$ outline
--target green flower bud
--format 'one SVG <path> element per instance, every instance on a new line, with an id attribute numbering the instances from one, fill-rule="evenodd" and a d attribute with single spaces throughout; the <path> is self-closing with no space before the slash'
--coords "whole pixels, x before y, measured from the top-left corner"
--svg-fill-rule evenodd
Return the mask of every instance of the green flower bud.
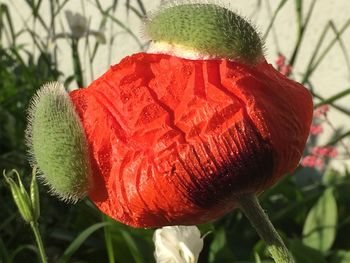
<path id="1" fill-rule="evenodd" d="M 146 32 L 154 43 L 164 43 L 178 47 L 184 50 L 189 50 L 200 55 L 214 57 L 230 59 L 249 64 L 254 64 L 260 61 L 263 57 L 263 43 L 253 26 L 240 16 L 228 9 L 214 4 L 191 3 L 189 4 L 171 5 L 158 11 L 146 20 Z"/>
<path id="2" fill-rule="evenodd" d="M 64 200 L 75 202 L 86 195 L 90 187 L 91 169 L 88 147 L 84 131 L 82 125 L 69 96 L 62 85 L 58 83 L 48 83 L 41 88 L 33 98 L 29 110 L 29 125 L 26 131 L 26 139 L 31 157 L 31 162 L 32 166 L 36 166 L 40 169 L 41 177 L 46 184 L 50 185 L 53 194 Z"/>

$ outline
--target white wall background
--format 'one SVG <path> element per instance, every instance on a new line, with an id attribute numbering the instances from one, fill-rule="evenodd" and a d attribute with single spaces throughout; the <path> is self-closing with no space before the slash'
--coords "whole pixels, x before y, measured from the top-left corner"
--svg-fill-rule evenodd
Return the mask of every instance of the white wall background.
<path id="1" fill-rule="evenodd" d="M 339 30 L 350 17 L 350 0 L 317 0 L 316 5 L 294 68 L 294 79 L 300 80 L 324 27 L 329 21 L 333 21 Z M 324 97 L 328 97 L 350 87 L 350 72 L 346 65 L 343 53 L 339 45 L 336 45 L 323 61 L 311 79 L 316 91 Z M 111 48 L 107 45 L 101 47 L 93 66 L 93 77 L 88 69 L 87 60 L 82 60 L 88 82 L 102 74 L 112 64 L 118 63 L 125 56 L 139 51 L 139 47 L 129 34 L 115 24 L 108 23 L 104 31 L 107 36 L 115 35 L 115 40 Z M 278 50 L 290 58 L 297 34 L 295 9 L 293 0 L 288 0 L 277 17 L 274 28 L 274 32 L 270 32 L 266 42 L 266 51 L 267 60 L 272 64 L 276 59 Z M 279 0 L 241 0 L 229 1 L 220 1 L 228 4 L 242 15 L 249 18 L 264 34 L 271 17 L 271 11 L 275 10 L 280 2 Z M 98 29 L 102 17 L 98 12 L 94 0 L 70 0 L 63 10 L 69 10 L 83 14 L 90 20 L 90 29 Z M 24 0 L 5 0 L 15 20 L 15 26 L 18 30 L 25 25 L 31 25 L 31 13 Z M 119 0 L 117 11 L 115 17 L 122 21 L 142 39 L 142 21 L 133 13 L 126 15 L 125 0 Z M 59 64 L 63 72 L 68 73 L 72 72 L 71 52 L 67 41 L 62 38 L 58 44 L 60 49 L 58 54 Z M 332 108 L 329 116 L 336 127 L 345 126 L 350 129 L 349 118 Z M 63 11 L 58 18 L 57 32 L 68 32 L 69 30 Z M 49 0 L 44 0 L 39 12 L 49 20 Z M 348 52 L 350 52 L 350 28 L 341 36 Z M 156 9 L 160 1 L 143 0 L 147 11 Z M 341 100 L 338 104 L 350 110 L 350 95 Z M 305 16 L 312 0 L 303 0 Z M 329 32 L 326 36 L 326 45 L 335 35 Z M 42 38 L 49 37 L 42 32 L 39 24 L 36 29 L 38 33 L 42 34 Z M 103 7 L 109 6 L 112 0 L 102 0 Z M 84 58 L 84 44 L 82 43 L 80 51 Z M 137 0 L 130 0 L 132 6 L 137 6 Z M 329 129 L 323 137 L 323 141 L 327 140 Z M 22 41 L 26 41 L 27 35 L 22 35 Z M 262 5 L 257 9 L 259 2 Z"/>

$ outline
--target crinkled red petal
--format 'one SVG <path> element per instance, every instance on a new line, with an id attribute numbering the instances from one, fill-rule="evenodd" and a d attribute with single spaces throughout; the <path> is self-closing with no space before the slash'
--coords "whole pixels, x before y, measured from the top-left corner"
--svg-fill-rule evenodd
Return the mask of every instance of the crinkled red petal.
<path id="1" fill-rule="evenodd" d="M 167 55 L 139 53 L 126 58 L 110 69 L 87 88 L 74 91 L 70 94 L 82 121 L 90 147 L 94 184 L 89 196 L 99 209 L 116 220 L 137 227 L 153 227 L 167 225 L 189 225 L 203 223 L 213 220 L 227 213 L 235 206 L 234 194 L 248 192 L 260 192 L 272 185 L 285 173 L 293 171 L 299 162 L 308 134 L 312 117 L 312 100 L 308 91 L 301 85 L 285 77 L 265 62 L 252 67 L 225 60 L 190 60 Z"/>

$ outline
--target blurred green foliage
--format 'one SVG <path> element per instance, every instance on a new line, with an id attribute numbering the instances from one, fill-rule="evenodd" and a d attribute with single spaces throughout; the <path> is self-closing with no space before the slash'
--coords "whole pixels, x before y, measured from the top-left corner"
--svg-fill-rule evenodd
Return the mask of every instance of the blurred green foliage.
<path id="1" fill-rule="evenodd" d="M 288 175 L 274 187 L 261 194 L 260 199 L 262 204 L 299 263 L 318 262 L 345 263 L 350 261 L 350 173 L 346 171 L 342 173 L 329 169 L 327 164 L 324 169 L 298 168 L 293 176 Z M 4 4 L 0 5 L 0 170 L 17 169 L 21 175 L 25 185 L 29 185 L 31 172 L 26 159 L 26 149 L 24 143 L 24 132 L 26 125 L 26 108 L 31 97 L 40 86 L 49 81 L 58 80 L 67 83 L 74 81 L 82 85 L 84 77 L 79 64 L 81 54 L 77 48 L 78 39 L 71 39 L 73 52 L 72 63 L 74 72 L 68 76 L 64 76 L 59 70 L 57 62 L 57 48 L 49 49 L 50 40 L 38 36 L 32 29 L 26 27 L 16 33 L 11 19 L 17 13 Z M 40 228 L 49 262 L 138 262 L 154 262 L 153 253 L 154 247 L 152 239 L 153 229 L 134 229 L 116 222 L 101 214 L 87 198 L 74 206 L 60 202 L 46 193 L 47 187 L 40 185 L 41 207 Z M 199 262 L 217 263 L 230 262 L 272 262 L 266 255 L 265 246 L 247 220 L 240 211 L 236 210 L 215 222 L 199 226 L 203 235 L 207 233 L 203 250 L 200 256 Z M 21 219 L 4 180 L 0 180 L 0 263 L 23 262 L 39 262 L 34 239 L 27 224 Z M 329 98 L 324 98 L 313 91 L 309 78 L 326 55 L 337 44 L 341 45 L 345 58 L 347 51 L 342 44 L 341 35 L 349 27 L 350 19 L 338 30 L 331 20 L 325 27 L 302 78 L 301 82 L 309 87 L 319 105 L 326 103 L 350 117 L 350 113 L 337 104 L 337 100 L 350 93 L 343 91 Z M 142 49 L 144 45 L 131 30 L 114 15 L 118 5 L 125 5 L 127 11 L 141 18 L 145 13 L 146 8 L 141 1 L 112 1 L 112 6 L 104 7 L 96 0 L 95 4 L 101 15 L 101 26 L 110 21 L 133 37 Z M 22 0 L 23 4 L 32 9 L 32 20 L 47 30 L 47 36 L 54 34 L 55 19 L 69 0 L 50 0 L 51 21 L 46 22 L 41 16 L 41 0 Z M 303 1 L 294 0 L 298 21 L 298 38 L 289 62 L 293 65 L 297 59 L 302 40 L 316 1 L 312 1 L 310 6 L 306 7 Z M 350 134 L 337 128 L 329 145 L 337 145 Z M 100 42 L 94 41 L 89 50 L 89 62 L 92 63 L 100 46 Z M 271 17 L 271 22 L 265 35 L 271 30 L 275 18 L 283 7 L 286 1 L 282 0 Z M 31 45 L 19 44 L 17 38 L 24 33 L 29 34 L 32 41 Z M 325 34 L 330 31 L 334 33 L 334 38 L 321 50 Z M 310 137 L 309 145 L 317 145 L 317 137 Z M 310 180 L 305 180 L 305 174 L 312 175 Z M 36 56 L 32 51 L 32 44 L 37 51 Z M 261 1 L 257 1 L 257 7 L 260 7 Z"/>

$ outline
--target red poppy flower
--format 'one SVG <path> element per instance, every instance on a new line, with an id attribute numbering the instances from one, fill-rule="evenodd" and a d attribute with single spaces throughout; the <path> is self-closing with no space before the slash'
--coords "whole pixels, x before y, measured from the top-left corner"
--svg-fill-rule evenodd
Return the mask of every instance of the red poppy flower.
<path id="1" fill-rule="evenodd" d="M 149 31 L 157 38 L 159 34 L 169 42 L 173 41 L 171 35 L 177 33 L 178 41 L 210 55 L 204 59 L 186 59 L 176 55 L 140 53 L 125 58 L 86 88 L 70 92 L 70 99 L 52 89 L 41 93 L 34 100 L 28 136 L 35 161 L 61 196 L 87 193 L 92 202 L 102 211 L 118 221 L 137 227 L 151 227 L 167 225 L 190 225 L 202 223 L 218 218 L 234 208 L 236 194 L 259 193 L 276 182 L 283 175 L 294 170 L 300 160 L 309 131 L 312 118 L 312 99 L 308 91 L 301 85 L 285 77 L 265 61 L 257 34 L 249 24 L 228 10 L 210 5 L 189 6 L 175 8 L 176 15 L 166 10 L 161 20 L 153 19 Z M 197 19 L 191 19 L 190 28 L 178 33 L 178 27 L 163 29 L 168 33 L 163 36 L 157 28 L 173 23 L 167 19 L 185 19 L 192 16 Z M 231 23 L 224 32 L 211 26 L 216 22 L 220 30 L 222 23 Z M 203 20 L 212 19 L 207 28 L 203 25 L 202 12 L 208 16 Z M 187 31 L 199 36 L 192 38 L 182 38 Z M 233 45 L 220 50 L 221 44 Z M 203 31 L 194 30 L 198 25 Z M 233 49 L 233 54 L 226 56 Z"/>
<path id="2" fill-rule="evenodd" d="M 307 138 L 312 116 L 312 102 L 308 91 L 301 85 L 283 76 L 264 61 L 252 67 L 226 60 L 190 60 L 168 55 L 139 53 L 124 59 L 85 89 L 73 91 L 70 95 L 82 122 L 90 146 L 94 185 L 88 197 L 105 213 L 119 221 L 134 226 L 154 226 L 203 223 L 221 216 L 231 210 L 235 205 L 234 194 L 261 191 L 275 183 L 283 174 L 293 171 L 300 159 Z"/>

